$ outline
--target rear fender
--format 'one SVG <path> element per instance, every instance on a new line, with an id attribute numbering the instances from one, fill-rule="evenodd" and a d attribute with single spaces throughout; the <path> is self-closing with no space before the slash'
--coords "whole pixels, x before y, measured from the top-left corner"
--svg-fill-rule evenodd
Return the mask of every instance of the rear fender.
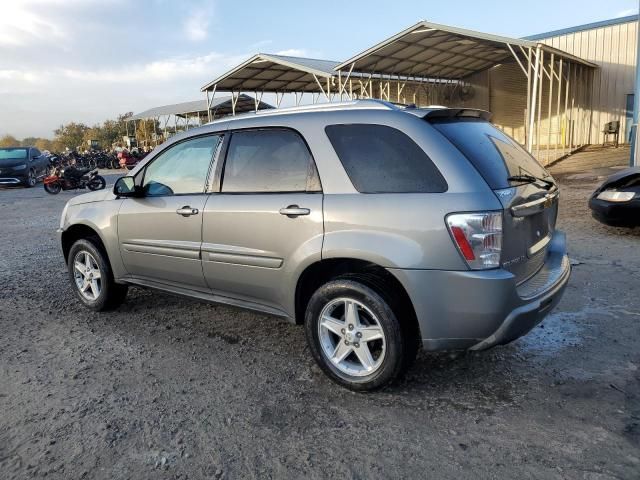
<path id="1" fill-rule="evenodd" d="M 43 183 L 46 185 L 57 183 L 59 182 L 59 177 L 55 175 L 50 175 L 52 176 L 48 176 L 43 179 Z"/>

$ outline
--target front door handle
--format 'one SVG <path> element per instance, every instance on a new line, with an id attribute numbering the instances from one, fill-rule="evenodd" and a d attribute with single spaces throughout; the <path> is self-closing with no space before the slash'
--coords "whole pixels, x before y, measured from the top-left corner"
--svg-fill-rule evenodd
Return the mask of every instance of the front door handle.
<path id="1" fill-rule="evenodd" d="M 188 217 L 192 215 L 197 215 L 199 212 L 199 210 L 195 208 L 191 208 L 190 206 L 184 206 L 176 210 L 176 213 L 183 216 L 184 217 Z"/>
<path id="2" fill-rule="evenodd" d="M 282 215 L 286 215 L 290 218 L 293 218 L 304 215 L 310 215 L 310 209 L 306 208 L 302 208 L 297 205 L 289 205 L 288 207 L 279 209 L 279 213 Z"/>

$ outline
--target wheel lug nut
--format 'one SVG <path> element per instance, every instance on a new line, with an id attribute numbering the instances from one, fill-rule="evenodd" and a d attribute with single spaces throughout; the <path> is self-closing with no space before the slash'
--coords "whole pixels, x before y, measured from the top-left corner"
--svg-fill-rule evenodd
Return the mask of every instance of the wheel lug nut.
<path id="1" fill-rule="evenodd" d="M 341 330 L 342 335 L 343 334 L 345 334 L 345 330 L 343 327 Z"/>
<path id="2" fill-rule="evenodd" d="M 348 330 L 353 330 L 354 328 L 355 327 L 351 324 L 349 324 L 348 328 L 350 329 Z"/>
<path id="3" fill-rule="evenodd" d="M 362 337 L 362 333 L 361 332 L 357 332 L 356 335 L 359 339 L 360 338 Z"/>
<path id="4" fill-rule="evenodd" d="M 346 344 L 344 345 L 349 345 L 349 341 L 347 340 L 346 339 L 344 343 Z"/>
<path id="5" fill-rule="evenodd" d="M 359 349 L 360 345 L 359 343 L 355 343 L 354 345 L 357 349 L 358 347 Z"/>

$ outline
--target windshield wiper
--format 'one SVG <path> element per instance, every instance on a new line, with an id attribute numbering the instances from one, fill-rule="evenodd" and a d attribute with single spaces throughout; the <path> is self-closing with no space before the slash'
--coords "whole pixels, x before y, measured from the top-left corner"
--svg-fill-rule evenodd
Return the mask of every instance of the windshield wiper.
<path id="1" fill-rule="evenodd" d="M 554 182 L 533 175 L 528 173 L 520 173 L 522 174 L 509 176 L 507 179 L 509 181 L 521 182 L 526 183 L 534 183 L 541 182 L 544 186 L 545 189 L 549 190 L 555 186 Z M 521 167 L 519 167 L 521 171 L 525 170 Z"/>
<path id="2" fill-rule="evenodd" d="M 552 181 L 530 175 L 524 174 L 519 175 L 514 175 L 507 178 L 508 181 L 511 181 L 527 183 L 536 183 L 541 182 L 546 190 L 550 190 L 554 185 Z"/>

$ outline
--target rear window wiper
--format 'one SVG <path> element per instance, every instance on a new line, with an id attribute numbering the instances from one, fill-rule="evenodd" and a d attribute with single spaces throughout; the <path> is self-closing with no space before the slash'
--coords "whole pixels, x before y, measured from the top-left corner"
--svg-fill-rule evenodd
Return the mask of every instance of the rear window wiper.
<path id="1" fill-rule="evenodd" d="M 532 175 L 526 174 L 520 174 L 518 175 L 513 175 L 508 177 L 507 180 L 510 181 L 528 183 L 534 183 L 541 182 L 547 190 L 551 189 L 554 185 L 552 181 L 537 177 Z"/>

